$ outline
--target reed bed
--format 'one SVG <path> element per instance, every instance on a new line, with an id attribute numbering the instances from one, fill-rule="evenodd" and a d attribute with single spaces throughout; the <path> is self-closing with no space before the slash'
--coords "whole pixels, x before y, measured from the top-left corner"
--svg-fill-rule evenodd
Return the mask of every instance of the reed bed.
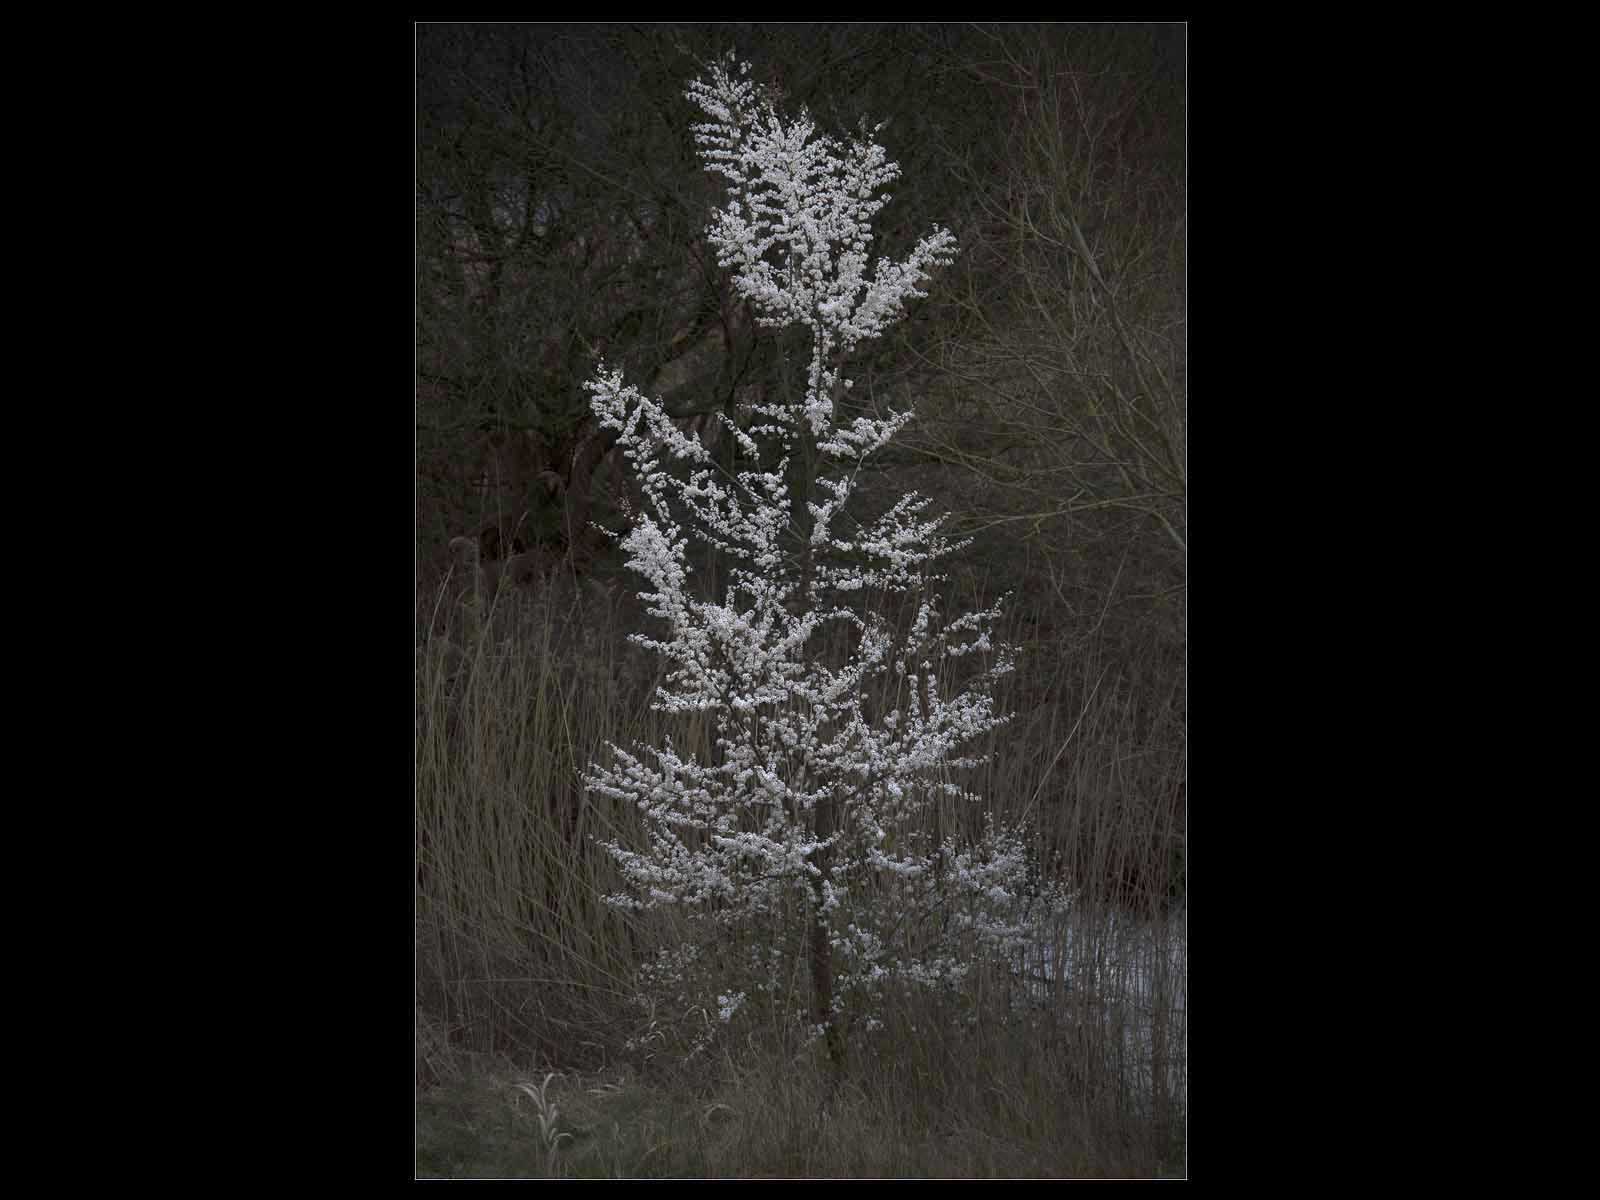
<path id="1" fill-rule="evenodd" d="M 772 1006 L 704 1053 L 689 1053 L 694 1014 L 651 1012 L 639 1003 L 639 969 L 690 938 L 681 913 L 627 913 L 603 902 L 622 885 L 600 843 L 638 838 L 637 816 L 585 794 L 578 775 L 611 742 L 710 747 L 705 726 L 650 711 L 657 663 L 625 638 L 643 625 L 627 579 L 553 573 L 533 594 L 516 587 L 491 595 L 455 577 L 418 596 L 415 654 L 415 993 L 416 1173 L 426 1176 L 933 1177 L 1143 1177 L 1183 1174 L 1187 1101 L 1186 707 L 1182 653 L 1168 644 L 1059 629 L 1044 608 L 1012 607 L 1007 636 L 1025 651 L 1000 698 L 1015 720 L 991 736 L 991 760 L 966 780 L 998 821 L 1031 823 L 1042 868 L 1069 882 L 1075 900 L 1068 913 L 1040 925 L 1037 943 L 1012 961 L 974 972 L 956 994 L 893 996 L 877 1029 L 855 1038 L 846 1074 L 833 1073 Z M 949 811 L 950 829 L 982 814 Z M 951 605 L 979 602 L 952 589 Z"/>

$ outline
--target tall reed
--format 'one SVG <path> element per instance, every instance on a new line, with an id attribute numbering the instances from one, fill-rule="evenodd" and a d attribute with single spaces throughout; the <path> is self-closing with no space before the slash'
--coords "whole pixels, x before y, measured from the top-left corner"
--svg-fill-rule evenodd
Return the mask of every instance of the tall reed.
<path id="1" fill-rule="evenodd" d="M 417 1068 L 420 1086 L 461 1077 L 477 1055 L 580 1072 L 623 1060 L 666 1070 L 686 1049 L 668 1038 L 666 1015 L 639 1005 L 639 969 L 686 934 L 675 913 L 630 914 L 603 903 L 621 884 L 599 841 L 638 839 L 637 816 L 583 794 L 577 775 L 609 742 L 661 744 L 712 753 L 706 722 L 664 718 L 648 709 L 657 664 L 625 638 L 643 625 L 628 582 L 552 576 L 535 597 L 514 588 L 481 598 L 460 578 L 419 599 L 416 651 L 415 885 Z M 1150 1169 L 1181 1151 L 1186 1105 L 1186 722 L 1183 662 L 1168 646 L 1099 634 L 1072 640 L 1053 632 L 1050 614 L 1016 605 L 1007 636 L 1027 651 L 999 699 L 1016 719 L 991 736 L 992 759 L 967 780 L 1003 823 L 1032 822 L 1040 867 L 1069 881 L 1076 903 L 1016 962 L 975 972 L 955 997 L 904 996 L 893 1005 L 836 1102 L 875 1112 L 932 1155 L 938 1128 L 988 1128 L 1008 1113 L 1044 1138 L 1070 1126 L 1095 1174 Z M 744 1095 L 804 1083 L 809 1067 L 777 1000 L 744 1027 L 743 1042 L 699 1063 Z M 730 992 L 748 956 L 732 944 L 723 948 Z M 976 816 L 951 807 L 938 815 L 955 837 Z M 840 1146 L 834 1167 L 869 1150 Z M 891 1115 L 894 1094 L 908 1111 Z"/>

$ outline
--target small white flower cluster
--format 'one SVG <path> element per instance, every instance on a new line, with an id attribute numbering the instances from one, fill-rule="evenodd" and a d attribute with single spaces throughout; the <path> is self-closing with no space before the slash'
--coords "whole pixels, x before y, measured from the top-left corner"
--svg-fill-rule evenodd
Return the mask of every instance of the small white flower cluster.
<path id="1" fill-rule="evenodd" d="M 878 874 L 877 906 L 897 915 L 890 939 L 851 920 L 833 942 L 842 963 L 840 991 L 856 991 L 874 1000 L 881 998 L 886 983 L 903 982 L 926 988 L 953 988 L 966 977 L 972 964 L 981 959 L 1009 959 L 1036 941 L 1040 924 L 1064 913 L 1070 898 L 1061 886 L 1041 881 L 1029 868 L 1027 846 L 1020 832 L 990 828 L 979 841 L 958 851 L 946 847 L 890 856 L 874 845 L 864 854 L 864 868 Z M 869 905 L 862 912 L 869 921 L 877 915 Z"/>
<path id="2" fill-rule="evenodd" d="M 956 245 L 950 231 L 936 228 L 899 264 L 880 257 L 871 276 L 867 271 L 872 234 L 869 222 L 892 197 L 880 191 L 899 176 L 899 165 L 887 161 L 885 148 L 863 138 L 844 143 L 820 133 L 806 112 L 787 122 L 748 79 L 748 63 L 736 68 L 731 59 L 712 66 L 708 78 L 691 82 L 686 94 L 711 120 L 693 127 L 707 169 L 728 179 L 730 196 L 707 232 L 723 267 L 733 270 L 737 293 L 751 302 L 761 322 L 771 326 L 805 325 L 815 336 L 804 409 L 813 433 L 820 437 L 832 422 L 832 396 L 839 381 L 834 359 L 863 340 L 877 337 L 902 314 L 906 299 L 926 295 L 919 288 L 934 269 L 953 261 Z M 860 422 L 836 446 L 883 444 L 873 422 Z"/>
<path id="3" fill-rule="evenodd" d="M 928 566 L 963 547 L 939 536 L 942 518 L 923 519 L 930 500 L 912 493 L 863 526 L 842 521 L 862 461 L 888 443 L 912 415 L 834 420 L 845 353 L 895 320 L 932 269 L 954 257 L 954 237 L 937 229 L 901 264 L 880 259 L 868 276 L 869 219 L 890 199 L 879 191 L 899 174 L 880 145 L 821 136 L 805 114 L 787 123 L 730 62 L 690 86 L 688 96 L 712 119 L 695 130 L 707 168 L 730 180 L 727 203 L 710 225 L 709 238 L 763 325 L 807 327 L 814 347 L 803 401 L 756 404 L 749 429 L 723 418 L 739 454 L 732 471 L 653 401 L 602 364 L 586 387 L 601 427 L 615 431 L 645 500 L 620 544 L 651 589 L 640 593 L 666 633 L 632 636 L 668 664 L 654 706 L 665 712 L 707 714 L 716 733 L 710 762 L 661 746 L 614 750 L 612 766 L 592 766 L 584 779 L 591 791 L 637 807 L 645 819 L 647 847 L 607 846 L 631 890 L 608 899 L 621 906 L 685 905 L 714 916 L 713 925 L 769 924 L 797 911 L 828 926 L 842 992 L 877 995 L 887 983 L 948 984 L 964 977 L 969 955 L 1013 946 L 1027 868 L 1020 838 L 998 833 L 960 850 L 909 832 L 931 799 L 969 796 L 947 773 L 979 762 L 961 750 L 1009 718 L 995 709 L 990 685 L 1013 666 L 1012 649 L 991 640 L 998 607 L 943 622 L 933 601 L 922 599 L 908 629 L 898 633 L 875 606 L 849 603 L 863 590 L 916 595 L 933 579 Z M 689 538 L 715 549 L 727 565 L 727 590 L 717 598 L 692 593 Z M 824 627 L 847 629 L 855 649 L 843 662 L 826 663 L 811 648 Z M 708 981 L 706 1010 L 730 1022 L 746 997 Z M 987 655 L 967 690 L 946 694 L 961 659 Z M 937 912 L 950 936 L 934 939 L 905 914 Z M 803 461 L 825 468 L 798 493 L 791 463 Z M 680 958 L 660 969 L 681 980 L 693 962 Z M 891 697 L 886 709 L 866 702 L 874 691 Z"/>

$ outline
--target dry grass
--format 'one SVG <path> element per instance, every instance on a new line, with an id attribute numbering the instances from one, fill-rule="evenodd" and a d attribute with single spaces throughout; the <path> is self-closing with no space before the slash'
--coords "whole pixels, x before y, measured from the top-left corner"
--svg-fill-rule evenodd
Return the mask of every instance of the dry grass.
<path id="1" fill-rule="evenodd" d="M 1075 645 L 1034 641 L 1003 702 L 1019 717 L 994 736 L 995 759 L 971 781 L 1004 819 L 1030 816 L 1080 894 L 1073 914 L 1043 937 L 1026 989 L 1004 971 L 977 972 L 962 995 L 897 998 L 879 1031 L 853 1035 L 848 1070 L 838 1078 L 774 1021 L 751 1020 L 737 1038 L 687 1062 L 634 1000 L 638 964 L 683 934 L 669 919 L 620 913 L 598 899 L 620 885 L 596 839 L 637 836 L 634 815 L 591 802 L 577 778 L 608 741 L 704 743 L 704 731 L 672 725 L 647 709 L 655 664 L 623 639 L 640 625 L 623 588 L 592 580 L 553 583 L 536 603 L 517 593 L 489 599 L 469 623 L 450 584 L 419 605 L 416 687 L 416 1173 L 429 1176 L 1139 1177 L 1182 1172 L 1186 1089 L 1185 756 L 1181 657 L 1097 638 Z M 1014 641 L 1049 624 L 1025 611 L 1014 615 Z"/>

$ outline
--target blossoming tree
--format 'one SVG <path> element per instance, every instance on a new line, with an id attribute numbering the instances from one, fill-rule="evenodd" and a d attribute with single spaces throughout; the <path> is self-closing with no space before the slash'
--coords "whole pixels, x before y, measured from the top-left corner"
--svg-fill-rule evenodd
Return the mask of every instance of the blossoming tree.
<path id="1" fill-rule="evenodd" d="M 775 933 L 753 944 L 755 979 L 807 978 L 810 1002 L 800 1012 L 842 1063 L 849 993 L 872 1025 L 871 1002 L 893 984 L 956 982 L 980 952 L 1018 944 L 1027 853 L 1020 835 L 992 827 L 963 840 L 920 818 L 943 796 L 975 801 L 949 774 L 979 761 L 961 751 L 1007 719 L 995 711 L 991 682 L 1012 668 L 1011 649 L 991 640 L 998 607 L 944 621 L 928 591 L 931 565 L 957 550 L 915 492 L 863 522 L 850 509 L 863 463 L 893 439 L 912 413 L 844 415 L 849 354 L 892 324 L 934 270 L 954 259 L 955 237 L 937 226 L 901 261 L 869 260 L 870 224 L 899 169 L 865 133 L 844 142 L 820 133 L 806 113 L 786 119 L 730 57 L 690 85 L 686 95 L 709 119 L 693 128 L 706 168 L 728 180 L 726 204 L 714 215 L 707 236 L 760 326 L 809 333 L 811 355 L 801 390 L 759 398 L 722 429 L 734 452 L 717 454 L 602 362 L 587 388 L 601 425 L 615 431 L 643 498 L 621 543 L 663 633 L 633 635 L 667 663 L 654 703 L 663 712 L 702 715 L 715 733 L 706 757 L 662 747 L 612 748 L 613 764 L 589 768 L 589 789 L 638 807 L 649 845 L 608 844 L 630 890 L 609 900 L 625 906 L 687 905 L 715 940 L 756 924 Z M 720 595 L 696 594 L 691 536 L 727 564 Z M 721 1021 L 729 1021 L 747 997 L 733 988 L 716 996 Z M 863 597 L 906 597 L 898 623 Z"/>

